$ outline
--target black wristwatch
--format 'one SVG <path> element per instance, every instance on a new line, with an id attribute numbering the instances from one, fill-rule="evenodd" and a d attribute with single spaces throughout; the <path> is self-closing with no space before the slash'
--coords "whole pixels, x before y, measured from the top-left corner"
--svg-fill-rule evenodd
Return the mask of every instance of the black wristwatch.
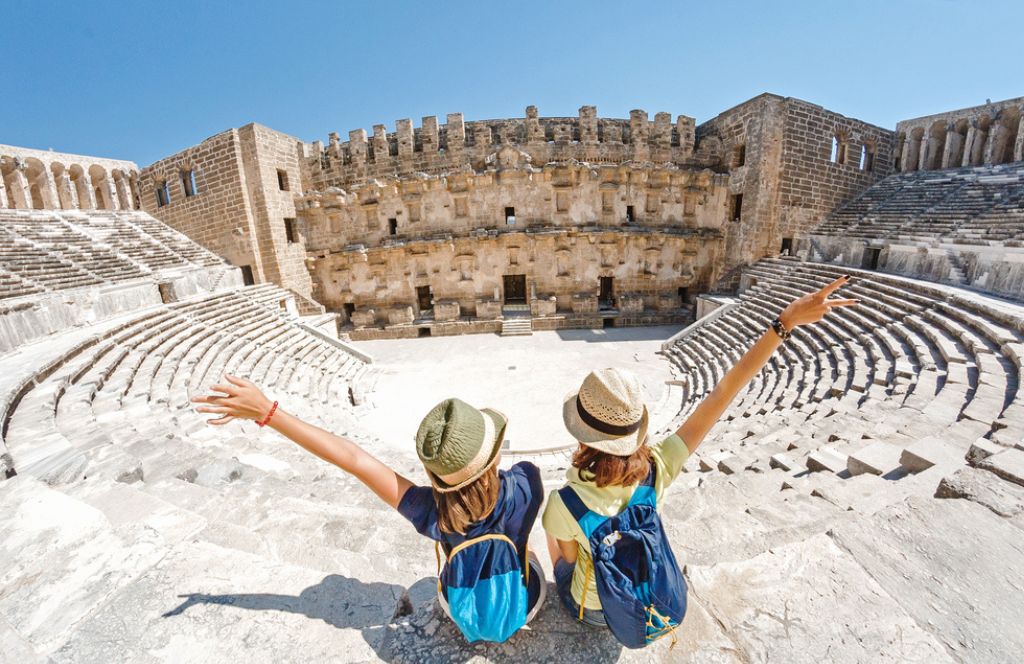
<path id="1" fill-rule="evenodd" d="M 791 333 L 783 324 L 780 318 L 776 317 L 771 324 L 772 328 L 782 341 L 786 341 L 789 337 Z"/>

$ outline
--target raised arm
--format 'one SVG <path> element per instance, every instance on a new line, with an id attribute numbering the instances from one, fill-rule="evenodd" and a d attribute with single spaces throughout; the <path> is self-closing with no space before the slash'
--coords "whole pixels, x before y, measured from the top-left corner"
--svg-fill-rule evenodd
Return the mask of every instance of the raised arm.
<path id="1" fill-rule="evenodd" d="M 360 480 L 373 491 L 386 503 L 396 509 L 405 493 L 412 485 L 410 481 L 393 470 L 348 439 L 330 433 L 306 422 L 278 408 L 267 425 L 313 454 L 335 465 Z M 192 402 L 206 404 L 197 408 L 198 412 L 215 414 L 221 416 L 207 421 L 212 425 L 223 425 L 235 419 L 263 420 L 271 410 L 272 402 L 250 381 L 229 375 L 225 377 L 228 384 L 213 385 L 212 391 L 221 393 L 194 397 Z"/>
<path id="2" fill-rule="evenodd" d="M 781 338 L 772 328 L 768 328 L 754 344 L 729 371 L 680 427 L 676 432 L 687 446 L 690 452 L 694 452 L 742 388 L 746 386 L 764 366 L 782 342 Z M 851 306 L 858 303 L 855 299 L 827 299 L 831 294 L 849 281 L 849 275 L 844 275 L 820 290 L 803 296 L 789 304 L 778 317 L 786 330 L 791 331 L 798 326 L 818 322 L 835 306 Z"/>

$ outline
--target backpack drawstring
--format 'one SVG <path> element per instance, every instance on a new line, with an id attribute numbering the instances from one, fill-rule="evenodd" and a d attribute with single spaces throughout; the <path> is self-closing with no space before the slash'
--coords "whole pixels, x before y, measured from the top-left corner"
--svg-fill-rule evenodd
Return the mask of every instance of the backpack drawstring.
<path id="1" fill-rule="evenodd" d="M 589 587 L 590 580 L 593 569 L 593 560 L 586 571 L 584 585 L 581 597 L 578 616 L 579 621 L 583 622 L 585 600 Z"/>

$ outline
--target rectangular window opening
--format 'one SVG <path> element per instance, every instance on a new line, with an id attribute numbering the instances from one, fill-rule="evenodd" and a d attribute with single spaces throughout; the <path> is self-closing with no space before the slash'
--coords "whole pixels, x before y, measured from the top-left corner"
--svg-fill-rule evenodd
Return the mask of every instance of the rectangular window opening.
<path id="1" fill-rule="evenodd" d="M 170 196 L 168 183 L 166 181 L 157 184 L 156 193 L 157 203 L 157 207 L 164 207 L 170 203 Z"/>
<path id="2" fill-rule="evenodd" d="M 279 190 L 284 191 L 289 191 L 289 180 L 288 175 L 286 171 L 281 169 L 277 169 L 277 175 Z"/>
<path id="3" fill-rule="evenodd" d="M 870 172 L 873 170 L 873 164 L 874 154 L 866 145 L 862 147 L 861 157 L 859 166 L 861 171 Z"/>
<path id="4" fill-rule="evenodd" d="M 298 242 L 296 227 L 296 220 L 293 218 L 285 218 L 284 220 L 287 243 L 294 243 Z"/>
<path id="5" fill-rule="evenodd" d="M 393 236 L 397 234 L 397 225 L 398 223 L 397 218 L 389 218 L 388 223 L 389 235 Z"/>
<path id="6" fill-rule="evenodd" d="M 255 283 L 253 270 L 251 265 L 244 265 L 240 267 L 242 274 L 243 281 L 244 285 L 249 286 L 254 285 Z"/>
<path id="7" fill-rule="evenodd" d="M 734 167 L 740 167 L 745 165 L 745 144 L 741 144 L 735 147 L 734 162 Z"/>
<path id="8" fill-rule="evenodd" d="M 198 190 L 194 168 L 186 171 L 181 171 L 181 179 L 185 197 L 192 197 L 198 194 Z"/>
<path id="9" fill-rule="evenodd" d="M 792 254 L 792 238 L 782 238 L 780 253 L 784 255 L 788 256 Z"/>
<path id="10" fill-rule="evenodd" d="M 515 207 L 505 207 L 505 223 L 508 225 L 515 225 L 516 221 L 515 212 Z"/>
<path id="11" fill-rule="evenodd" d="M 731 200 L 730 221 L 740 221 L 741 217 L 743 196 L 742 194 L 737 194 L 732 196 Z"/>
<path id="12" fill-rule="evenodd" d="M 355 311 L 355 307 L 354 303 L 349 302 L 343 304 L 343 310 L 347 319 L 350 320 Z"/>
<path id="13" fill-rule="evenodd" d="M 688 287 L 680 287 L 676 290 L 682 304 L 686 304 L 688 300 Z"/>
<path id="14" fill-rule="evenodd" d="M 635 209 L 633 205 L 628 205 L 626 208 L 626 223 L 635 223 Z"/>

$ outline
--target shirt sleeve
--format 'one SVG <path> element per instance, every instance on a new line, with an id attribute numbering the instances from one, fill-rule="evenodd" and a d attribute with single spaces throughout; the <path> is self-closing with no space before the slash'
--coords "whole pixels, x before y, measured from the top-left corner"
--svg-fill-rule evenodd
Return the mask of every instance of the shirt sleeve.
<path id="1" fill-rule="evenodd" d="M 398 512 L 412 524 L 418 533 L 438 541 L 443 540 L 437 521 L 437 510 L 432 488 L 423 486 L 416 486 L 408 488 L 398 506 Z"/>
<path id="2" fill-rule="evenodd" d="M 507 523 L 510 530 L 514 532 L 517 547 L 524 548 L 535 523 L 544 497 L 543 490 L 543 483 L 539 469 L 532 463 L 524 461 L 514 465 L 508 472 L 511 476 L 513 481 L 508 485 L 511 491 L 512 505 Z"/>
<path id="3" fill-rule="evenodd" d="M 668 486 L 677 477 L 689 456 L 689 451 L 683 440 L 676 433 L 652 447 L 652 455 L 655 461 L 659 475 L 664 479 L 658 483 Z"/>
<path id="4" fill-rule="evenodd" d="M 578 524 L 566 507 L 557 490 L 553 490 L 549 495 L 546 507 L 542 519 L 542 524 L 545 531 L 557 539 L 564 541 L 571 541 L 581 532 Z"/>

